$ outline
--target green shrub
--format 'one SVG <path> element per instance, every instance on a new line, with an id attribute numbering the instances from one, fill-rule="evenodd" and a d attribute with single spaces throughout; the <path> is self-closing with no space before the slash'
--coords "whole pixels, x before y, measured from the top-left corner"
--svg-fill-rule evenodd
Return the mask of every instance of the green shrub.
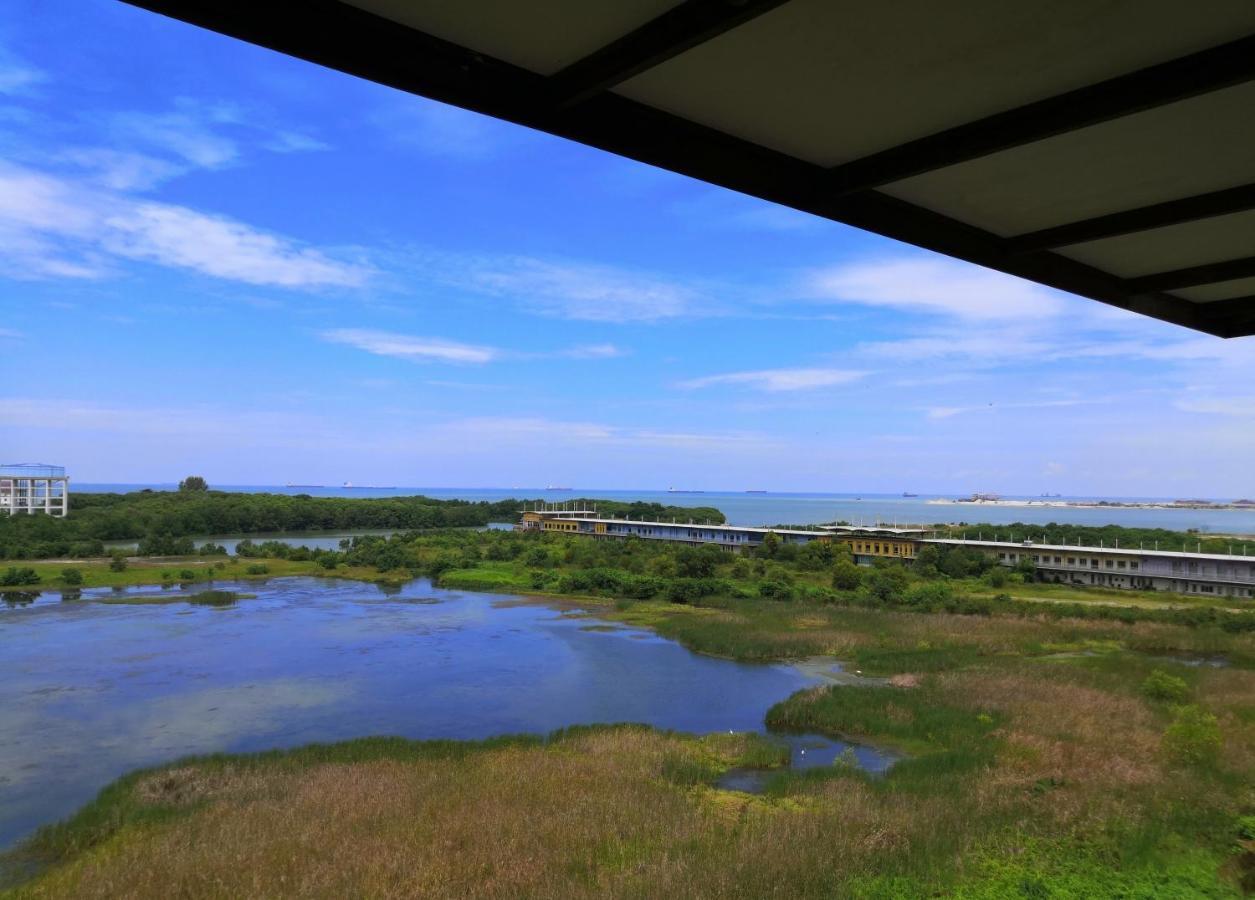
<path id="1" fill-rule="evenodd" d="M 774 580 L 761 581 L 758 588 L 758 592 L 759 596 L 765 599 L 781 600 L 785 601 L 792 600 L 794 595 L 793 587 L 781 580 Z"/>
<path id="2" fill-rule="evenodd" d="M 23 586 L 39 584 L 41 579 L 34 569 L 27 567 L 20 568 L 10 567 L 0 576 L 0 585 L 6 586 Z"/>
<path id="3" fill-rule="evenodd" d="M 120 554 L 114 554 L 111 560 L 109 567 L 112 572 L 122 572 L 126 570 L 129 565 L 125 556 Z"/>
<path id="4" fill-rule="evenodd" d="M 83 584 L 83 575 L 80 569 L 72 567 L 68 567 L 61 570 L 61 580 L 64 585 L 71 586 L 75 586 Z"/>
<path id="5" fill-rule="evenodd" d="M 1220 751 L 1222 739 L 1218 722 L 1215 716 L 1195 706 L 1183 706 L 1178 709 L 1174 720 L 1165 733 L 1163 740 L 1163 748 L 1168 757 L 1175 762 L 1185 765 L 1205 766 L 1215 764 Z"/>
<path id="6" fill-rule="evenodd" d="M 908 572 L 900 564 L 877 560 L 868 576 L 866 584 L 869 595 L 882 605 L 900 601 L 909 583 Z"/>
<path id="7" fill-rule="evenodd" d="M 243 595 L 228 591 L 218 590 L 206 590 L 198 593 L 189 598 L 189 602 L 195 605 L 200 605 L 218 607 L 232 606 L 239 598 L 253 595 Z"/>
<path id="8" fill-rule="evenodd" d="M 833 566 L 832 587 L 839 590 L 855 590 L 862 585 L 863 573 L 857 565 L 848 559 L 841 559 Z"/>
<path id="9" fill-rule="evenodd" d="M 1154 670 L 1141 684 L 1140 691 L 1146 697 L 1153 700 L 1176 703 L 1184 702 L 1189 695 L 1189 687 L 1184 680 L 1161 670 Z"/>
<path id="10" fill-rule="evenodd" d="M 906 592 L 902 600 L 907 606 L 913 607 L 926 611 L 938 611 L 952 607 L 955 600 L 953 592 L 949 584 L 943 581 L 932 581 L 911 586 Z"/>
<path id="11" fill-rule="evenodd" d="M 191 569 L 182 569 L 179 573 L 180 580 L 185 581 L 191 581 L 196 579 L 196 572 Z"/>
<path id="12" fill-rule="evenodd" d="M 1239 839 L 1244 840 L 1255 840 L 1255 815 L 1244 815 L 1239 817 L 1237 825 L 1237 830 Z"/>
<path id="13" fill-rule="evenodd" d="M 263 564 L 251 564 L 246 567 L 245 572 L 248 575 L 264 575 L 269 573 L 269 569 L 267 565 Z"/>

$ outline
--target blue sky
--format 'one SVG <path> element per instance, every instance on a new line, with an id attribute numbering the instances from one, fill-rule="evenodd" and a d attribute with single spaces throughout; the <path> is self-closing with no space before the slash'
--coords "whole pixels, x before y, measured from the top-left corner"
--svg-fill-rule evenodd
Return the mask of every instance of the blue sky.
<path id="1" fill-rule="evenodd" d="M 537 133 L 368 84 L 106 0 L 85 0 L 69 9 L 15 0 L 0 25 L 0 456 L 65 464 L 79 481 L 166 481 L 197 471 L 220 485 L 342 481 L 431 486 L 571 485 L 588 487 L 1031 493 L 1234 496 L 1255 493 L 1255 344 L 1191 333 Z"/>

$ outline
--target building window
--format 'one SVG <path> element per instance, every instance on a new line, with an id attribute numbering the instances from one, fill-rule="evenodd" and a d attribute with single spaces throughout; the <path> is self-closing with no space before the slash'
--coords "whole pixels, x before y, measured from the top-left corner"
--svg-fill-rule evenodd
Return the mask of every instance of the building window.
<path id="1" fill-rule="evenodd" d="M 1129 564 L 1129 568 L 1135 570 L 1139 568 L 1139 563 L 1135 561 L 1131 561 Z"/>
<path id="2" fill-rule="evenodd" d="M 1122 560 L 1121 560 L 1117 562 L 1117 568 L 1123 569 L 1126 568 L 1126 562 Z"/>

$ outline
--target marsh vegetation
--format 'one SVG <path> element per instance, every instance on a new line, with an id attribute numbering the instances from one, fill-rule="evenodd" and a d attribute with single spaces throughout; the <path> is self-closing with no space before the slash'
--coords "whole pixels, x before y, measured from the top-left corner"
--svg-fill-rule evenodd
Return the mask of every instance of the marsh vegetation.
<path id="1" fill-rule="evenodd" d="M 736 766 L 771 765 L 771 754 L 743 735 L 687 736 L 637 727 L 579 729 L 553 737 L 506 739 L 477 744 L 367 741 L 272 754 L 192 760 L 122 779 L 73 820 L 40 833 L 28 848 L 51 866 L 15 896 L 169 895 L 210 893 L 406 896 L 684 896 L 1235 897 L 1255 887 L 1255 633 L 1250 612 L 1155 595 L 1132 595 L 1138 606 L 1087 591 L 1058 597 L 1018 573 L 993 572 L 962 555 L 850 572 L 841 553 L 805 548 L 744 558 L 702 549 L 496 533 L 446 532 L 355 540 L 324 565 L 276 547 L 259 550 L 267 564 L 436 576 L 446 586 L 570 596 L 570 604 L 627 625 L 646 627 L 702 653 L 755 662 L 831 655 L 887 682 L 874 686 L 821 685 L 784 699 L 766 715 L 771 726 L 895 746 L 905 757 L 880 778 L 847 764 L 771 776 L 757 796 L 718 787 L 720 774 Z"/>

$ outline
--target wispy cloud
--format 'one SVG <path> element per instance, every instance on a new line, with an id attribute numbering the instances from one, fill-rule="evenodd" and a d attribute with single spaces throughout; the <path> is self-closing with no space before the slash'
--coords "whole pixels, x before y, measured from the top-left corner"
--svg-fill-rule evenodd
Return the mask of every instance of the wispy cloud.
<path id="1" fill-rule="evenodd" d="M 542 417 L 512 416 L 485 416 L 452 420 L 433 426 L 433 430 L 446 438 L 471 446 L 486 440 L 502 445 L 551 444 L 555 435 L 561 435 L 564 446 L 580 444 L 605 446 L 620 449 L 627 447 L 664 449 L 687 448 L 773 447 L 779 445 L 772 438 L 756 432 L 734 431 L 705 432 L 697 431 L 677 431 L 647 427 L 614 425 L 576 420 L 558 420 Z"/>
<path id="2" fill-rule="evenodd" d="M 454 278 L 466 287 L 513 300 L 523 306 L 544 315 L 568 319 L 616 323 L 657 321 L 695 313 L 704 304 L 701 296 L 691 288 L 658 277 L 606 266 L 550 261 L 526 257 L 499 257 L 466 260 L 460 265 L 445 269 L 446 276 Z"/>
<path id="3" fill-rule="evenodd" d="M 277 153 L 296 153 L 320 151 L 325 151 L 331 149 L 330 145 L 325 142 L 311 136 L 297 132 L 280 130 L 264 141 L 262 145 L 267 150 Z"/>
<path id="4" fill-rule="evenodd" d="M 850 384 L 866 376 L 867 372 L 830 368 L 794 368 L 745 371 L 713 375 L 679 382 L 678 387 L 689 389 L 698 389 L 720 385 L 742 385 L 768 392 L 803 391 Z"/>
<path id="5" fill-rule="evenodd" d="M 54 155 L 53 162 L 82 171 L 93 183 L 112 191 L 146 191 L 187 171 L 189 167 L 171 161 L 142 153 L 99 147 L 70 147 Z"/>
<path id="6" fill-rule="evenodd" d="M 40 69 L 23 61 L 0 46 L 0 95 L 22 96 L 31 93 L 33 88 L 48 80 L 47 73 Z"/>
<path id="7" fill-rule="evenodd" d="M 838 266 L 810 273 L 805 280 L 810 297 L 824 301 L 934 313 L 963 319 L 990 320 L 1012 320 L 1055 315 L 1062 310 L 1062 300 L 1050 290 L 1027 281 L 969 264 L 938 258 L 907 257 Z"/>
<path id="8" fill-rule="evenodd" d="M 617 358 L 626 355 L 626 351 L 612 344 L 581 345 L 552 351 L 521 351 L 464 343 L 443 338 L 410 335 L 374 329 L 352 328 L 324 330 L 320 336 L 326 341 L 345 345 L 377 355 L 422 362 L 445 362 L 471 364 L 481 364 L 505 359 L 520 360 L 558 359 L 593 360 Z"/>
<path id="9" fill-rule="evenodd" d="M 1255 418 L 1255 396 L 1248 395 L 1230 396 L 1182 396 L 1173 405 L 1181 411 L 1234 417 Z"/>
<path id="10" fill-rule="evenodd" d="M 1107 401 L 1092 399 L 1056 399 L 1048 400 L 998 403 L 993 401 L 980 405 L 958 406 L 939 406 L 929 407 L 926 411 L 927 418 L 934 420 L 946 419 L 963 414 L 993 412 L 1003 409 L 1045 409 L 1099 404 Z"/>
<path id="11" fill-rule="evenodd" d="M 200 104 L 185 99 L 178 102 L 174 111 L 158 113 L 131 111 L 117 113 L 110 119 L 110 130 L 117 140 L 137 143 L 165 151 L 195 167 L 211 169 L 220 168 L 236 161 L 240 153 L 238 141 L 222 132 L 221 127 L 240 123 L 243 115 L 236 106 L 224 104 Z"/>
<path id="12" fill-rule="evenodd" d="M 203 102 L 184 97 L 175 100 L 172 108 L 160 112 L 129 110 L 115 113 L 106 120 L 106 129 L 114 149 L 162 155 L 186 168 L 219 169 L 241 163 L 246 151 L 259 148 L 270 152 L 283 154 L 328 150 L 329 146 L 318 138 L 272 122 L 264 115 L 232 103 Z"/>
<path id="13" fill-rule="evenodd" d="M 574 359 L 606 359 L 622 357 L 628 355 L 626 351 L 609 342 L 601 344 L 582 345 L 556 352 L 558 356 Z"/>
<path id="14" fill-rule="evenodd" d="M 177 205 L 147 201 L 24 168 L 0 163 L 0 260 L 14 277 L 102 277 L 110 273 L 110 261 L 121 258 L 148 262 L 248 284 L 291 288 L 356 287 L 366 283 L 372 272 L 366 264 L 333 259 L 329 254 L 227 217 L 208 214 Z"/>
<path id="15" fill-rule="evenodd" d="M 420 362 L 442 362 L 468 364 L 484 364 L 500 357 L 500 351 L 490 347 L 467 344 L 436 338 L 411 336 L 376 330 L 344 328 L 325 331 L 321 335 L 323 339 L 333 343 L 343 344 L 372 354 Z"/>

